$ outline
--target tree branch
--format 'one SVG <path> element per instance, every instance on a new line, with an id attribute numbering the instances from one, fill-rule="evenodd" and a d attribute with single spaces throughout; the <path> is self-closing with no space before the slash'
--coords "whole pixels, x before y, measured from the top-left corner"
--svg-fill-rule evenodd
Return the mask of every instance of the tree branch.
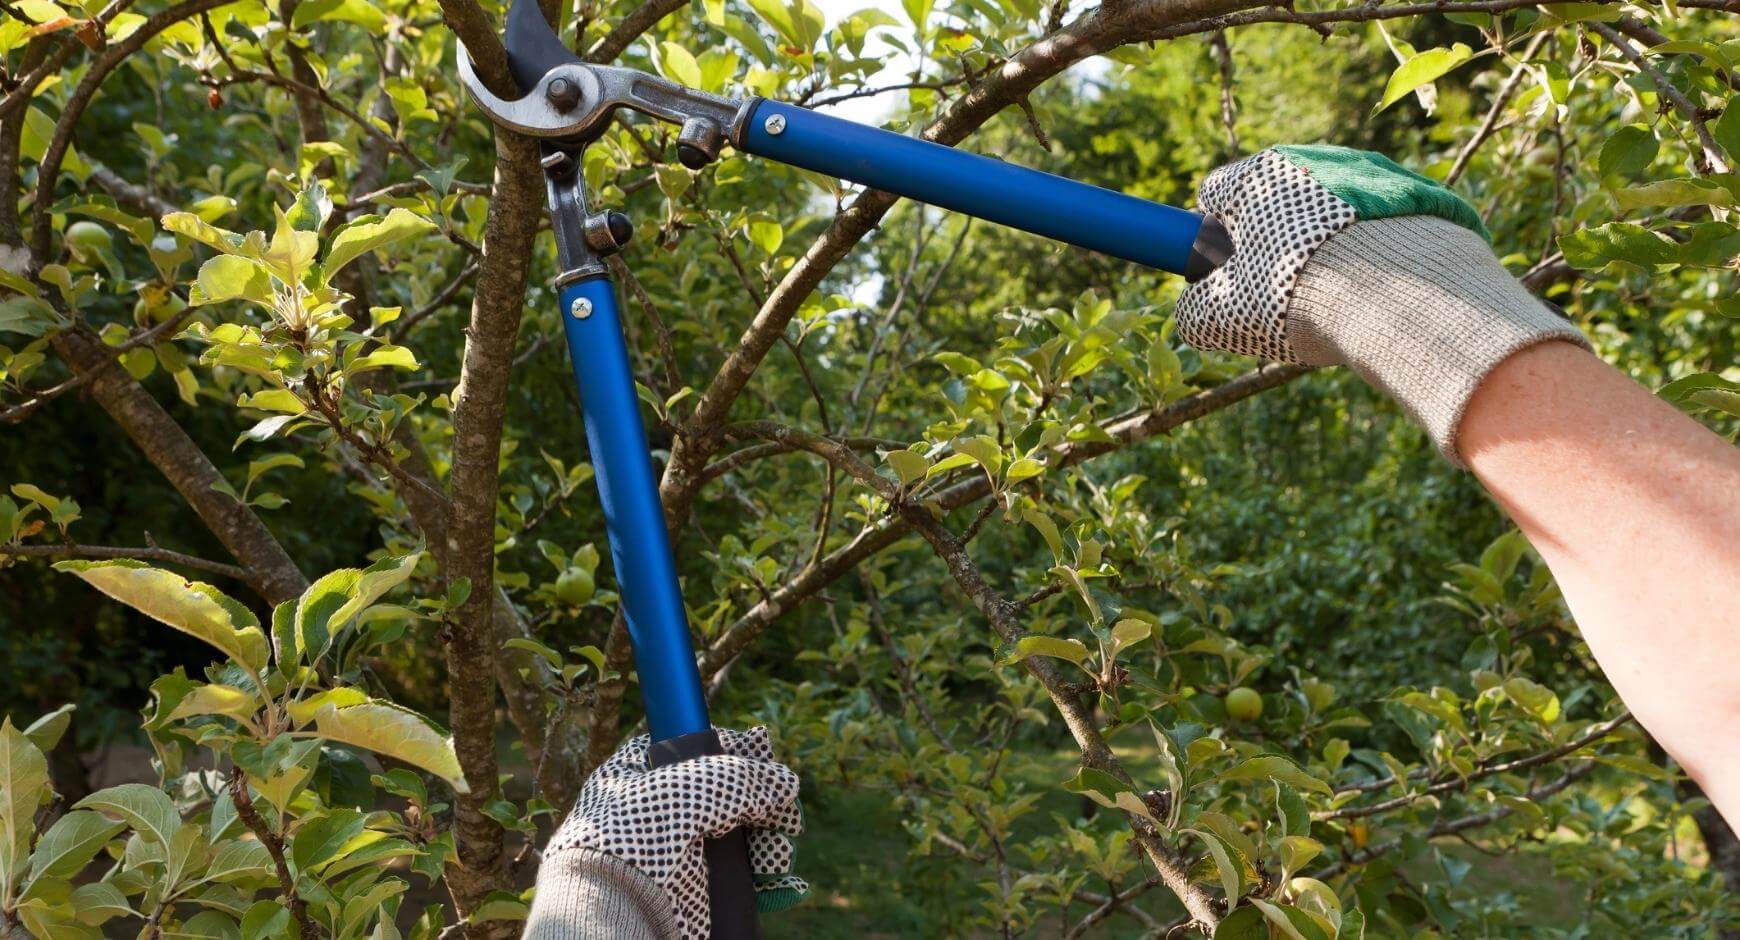
<path id="1" fill-rule="evenodd" d="M 1447 186 L 1453 185 L 1466 169 L 1473 156 L 1494 132 L 1498 124 L 1498 119 L 1528 73 L 1528 63 L 1551 35 L 1551 31 L 1542 31 L 1534 36 L 1523 51 L 1511 73 L 1499 87 L 1485 116 L 1474 134 L 1458 153 L 1444 181 Z"/>
<path id="2" fill-rule="evenodd" d="M 227 483 L 208 457 L 144 387 L 118 366 L 103 342 L 83 327 L 73 327 L 53 336 L 50 343 L 77 373 L 91 373 L 88 383 L 91 395 L 139 447 L 151 464 L 163 474 L 243 567 L 247 583 L 267 601 L 273 604 L 299 596 L 309 583 L 285 550 L 252 509 L 227 492 Z"/>
<path id="3" fill-rule="evenodd" d="M 1422 789 L 1374 804 L 1355 807 L 1343 807 L 1313 815 L 1313 820 L 1322 821 L 1373 816 L 1403 808 L 1426 796 L 1465 790 L 1475 781 L 1501 774 L 1516 772 L 1552 762 L 1597 742 L 1633 719 L 1628 711 L 1606 721 L 1595 724 L 1571 740 L 1560 745 L 1525 757 L 1503 762 L 1478 766 L 1469 774 L 1450 774 L 1441 777 Z M 1338 791 L 1337 796 L 1383 789 L 1398 782 L 1393 776 Z"/>
<path id="4" fill-rule="evenodd" d="M 273 862 L 279 888 L 287 902 L 293 920 L 297 925 L 301 940 L 320 940 L 320 932 L 308 915 L 306 903 L 297 892 L 295 880 L 291 873 L 285 856 L 283 841 L 270 828 L 254 806 L 245 776 L 239 768 L 231 767 L 228 779 L 228 788 L 238 816 L 253 835 L 267 850 Z"/>
<path id="5" fill-rule="evenodd" d="M 1409 836 L 1430 839 L 1456 834 L 1495 823 L 1512 814 L 1514 810 L 1508 806 L 1501 806 L 1489 811 L 1475 814 L 1435 824 L 1423 833 L 1414 833 Z M 1357 851 L 1313 874 L 1319 880 L 1327 880 L 1394 850 L 1403 844 L 1404 838 L 1395 838 Z M 1523 800 L 1533 803 L 1559 793 L 1595 770 L 1598 764 L 1590 762 L 1573 768 L 1563 775 L 1548 783 L 1523 793 Z"/>
<path id="6" fill-rule="evenodd" d="M 1703 162 L 1708 169 L 1717 173 L 1725 173 L 1730 170 L 1723 151 L 1701 116 L 1698 108 L 1637 50 L 1627 38 L 1614 28 L 1603 23 L 1592 21 L 1586 25 L 1611 44 L 1636 67 L 1650 76 L 1660 97 L 1671 105 L 1691 126 L 1701 145 Z"/>
<path id="7" fill-rule="evenodd" d="M 47 209 L 52 203 L 60 169 L 78 122 L 101 84 L 120 63 L 170 26 L 222 5 L 231 0 L 185 0 L 149 17 L 124 39 L 108 47 L 90 66 L 61 109 L 61 113 L 44 154 L 38 165 L 38 176 L 33 206 L 33 221 L 30 248 L 36 266 L 45 263 L 52 242 L 53 216 Z"/>
<path id="8" fill-rule="evenodd" d="M 0 556 L 105 559 L 136 559 L 162 562 L 210 572 L 244 582 L 248 580 L 247 572 L 241 567 L 205 559 L 153 546 L 145 547 L 119 547 L 72 544 L 25 544 L 0 545 Z"/>

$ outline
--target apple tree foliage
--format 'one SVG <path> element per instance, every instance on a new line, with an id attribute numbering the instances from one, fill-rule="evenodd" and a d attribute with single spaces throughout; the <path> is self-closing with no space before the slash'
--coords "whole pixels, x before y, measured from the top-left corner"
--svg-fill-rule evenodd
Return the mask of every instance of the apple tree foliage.
<path id="1" fill-rule="evenodd" d="M 637 236 L 615 271 L 701 664 L 721 725 L 767 724 L 805 782 L 811 832 L 798 859 L 816 894 L 769 928 L 774 935 L 1216 936 L 1717 936 L 1740 928 L 1740 843 L 1618 702 L 1529 546 L 1392 406 L 1350 378 L 1186 349 L 1173 336 L 1174 279 L 733 153 L 697 172 L 674 161 L 673 129 L 630 119 L 585 152 L 593 203 L 631 213 Z M 486 80 L 505 88 L 495 0 L 4 0 L 0 17 L 0 648 L 0 937 L 515 937 L 540 847 L 587 773 L 637 727 L 641 709 L 549 279 L 555 274 L 535 145 L 492 128 L 455 81 L 454 43 L 463 38 Z M 1740 426 L 1735 270 L 1740 248 L 1740 36 L 1729 0 L 1632 3 L 955 0 L 821 10 L 812 0 L 590 0 L 544 6 L 579 52 L 723 94 L 780 97 L 1179 205 L 1212 167 L 1272 143 L 1325 141 L 1378 149 L 1458 188 L 1485 214 L 1504 263 L 1589 333 L 1600 354 L 1732 440 Z M 148 748 L 147 781 L 98 788 L 86 761 L 128 743 Z"/>

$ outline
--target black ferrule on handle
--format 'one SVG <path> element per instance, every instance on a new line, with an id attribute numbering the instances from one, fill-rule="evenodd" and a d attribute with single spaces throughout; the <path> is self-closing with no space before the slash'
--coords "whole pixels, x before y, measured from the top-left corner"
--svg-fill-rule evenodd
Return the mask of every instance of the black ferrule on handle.
<path id="1" fill-rule="evenodd" d="M 712 940 L 759 940 L 761 934 L 757 912 L 753 873 L 750 864 L 746 829 L 738 828 L 720 838 L 706 841 L 704 851 L 708 872 L 708 887 Z M 647 759 L 650 767 L 661 767 L 698 757 L 725 754 L 715 730 L 709 730 L 651 743 Z"/>
<path id="2" fill-rule="evenodd" d="M 1184 274 L 1188 282 L 1194 283 L 1205 277 L 1223 264 L 1234 251 L 1230 235 L 1224 227 L 1214 216 L 1205 214 L 1202 223 L 1192 247 Z"/>

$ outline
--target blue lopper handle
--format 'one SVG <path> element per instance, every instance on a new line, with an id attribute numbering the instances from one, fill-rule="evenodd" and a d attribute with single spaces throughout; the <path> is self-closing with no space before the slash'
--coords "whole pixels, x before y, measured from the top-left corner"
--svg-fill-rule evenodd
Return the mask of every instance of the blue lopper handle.
<path id="1" fill-rule="evenodd" d="M 1217 222 L 1205 226 L 1203 215 L 986 157 L 774 101 L 754 101 L 742 134 L 741 146 L 746 152 L 847 180 L 1194 279 L 1216 268 L 1230 249 Z"/>

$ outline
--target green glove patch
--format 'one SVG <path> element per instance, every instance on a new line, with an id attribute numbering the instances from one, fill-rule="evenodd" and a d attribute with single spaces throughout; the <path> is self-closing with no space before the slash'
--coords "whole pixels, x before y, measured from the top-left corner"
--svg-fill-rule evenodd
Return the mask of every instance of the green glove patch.
<path id="1" fill-rule="evenodd" d="M 1381 154 L 1333 145 L 1281 145 L 1272 148 L 1326 189 L 1354 208 L 1360 221 L 1416 215 L 1437 216 L 1471 230 L 1490 242 L 1491 236 L 1472 206 L 1443 184 L 1408 170 Z"/>

